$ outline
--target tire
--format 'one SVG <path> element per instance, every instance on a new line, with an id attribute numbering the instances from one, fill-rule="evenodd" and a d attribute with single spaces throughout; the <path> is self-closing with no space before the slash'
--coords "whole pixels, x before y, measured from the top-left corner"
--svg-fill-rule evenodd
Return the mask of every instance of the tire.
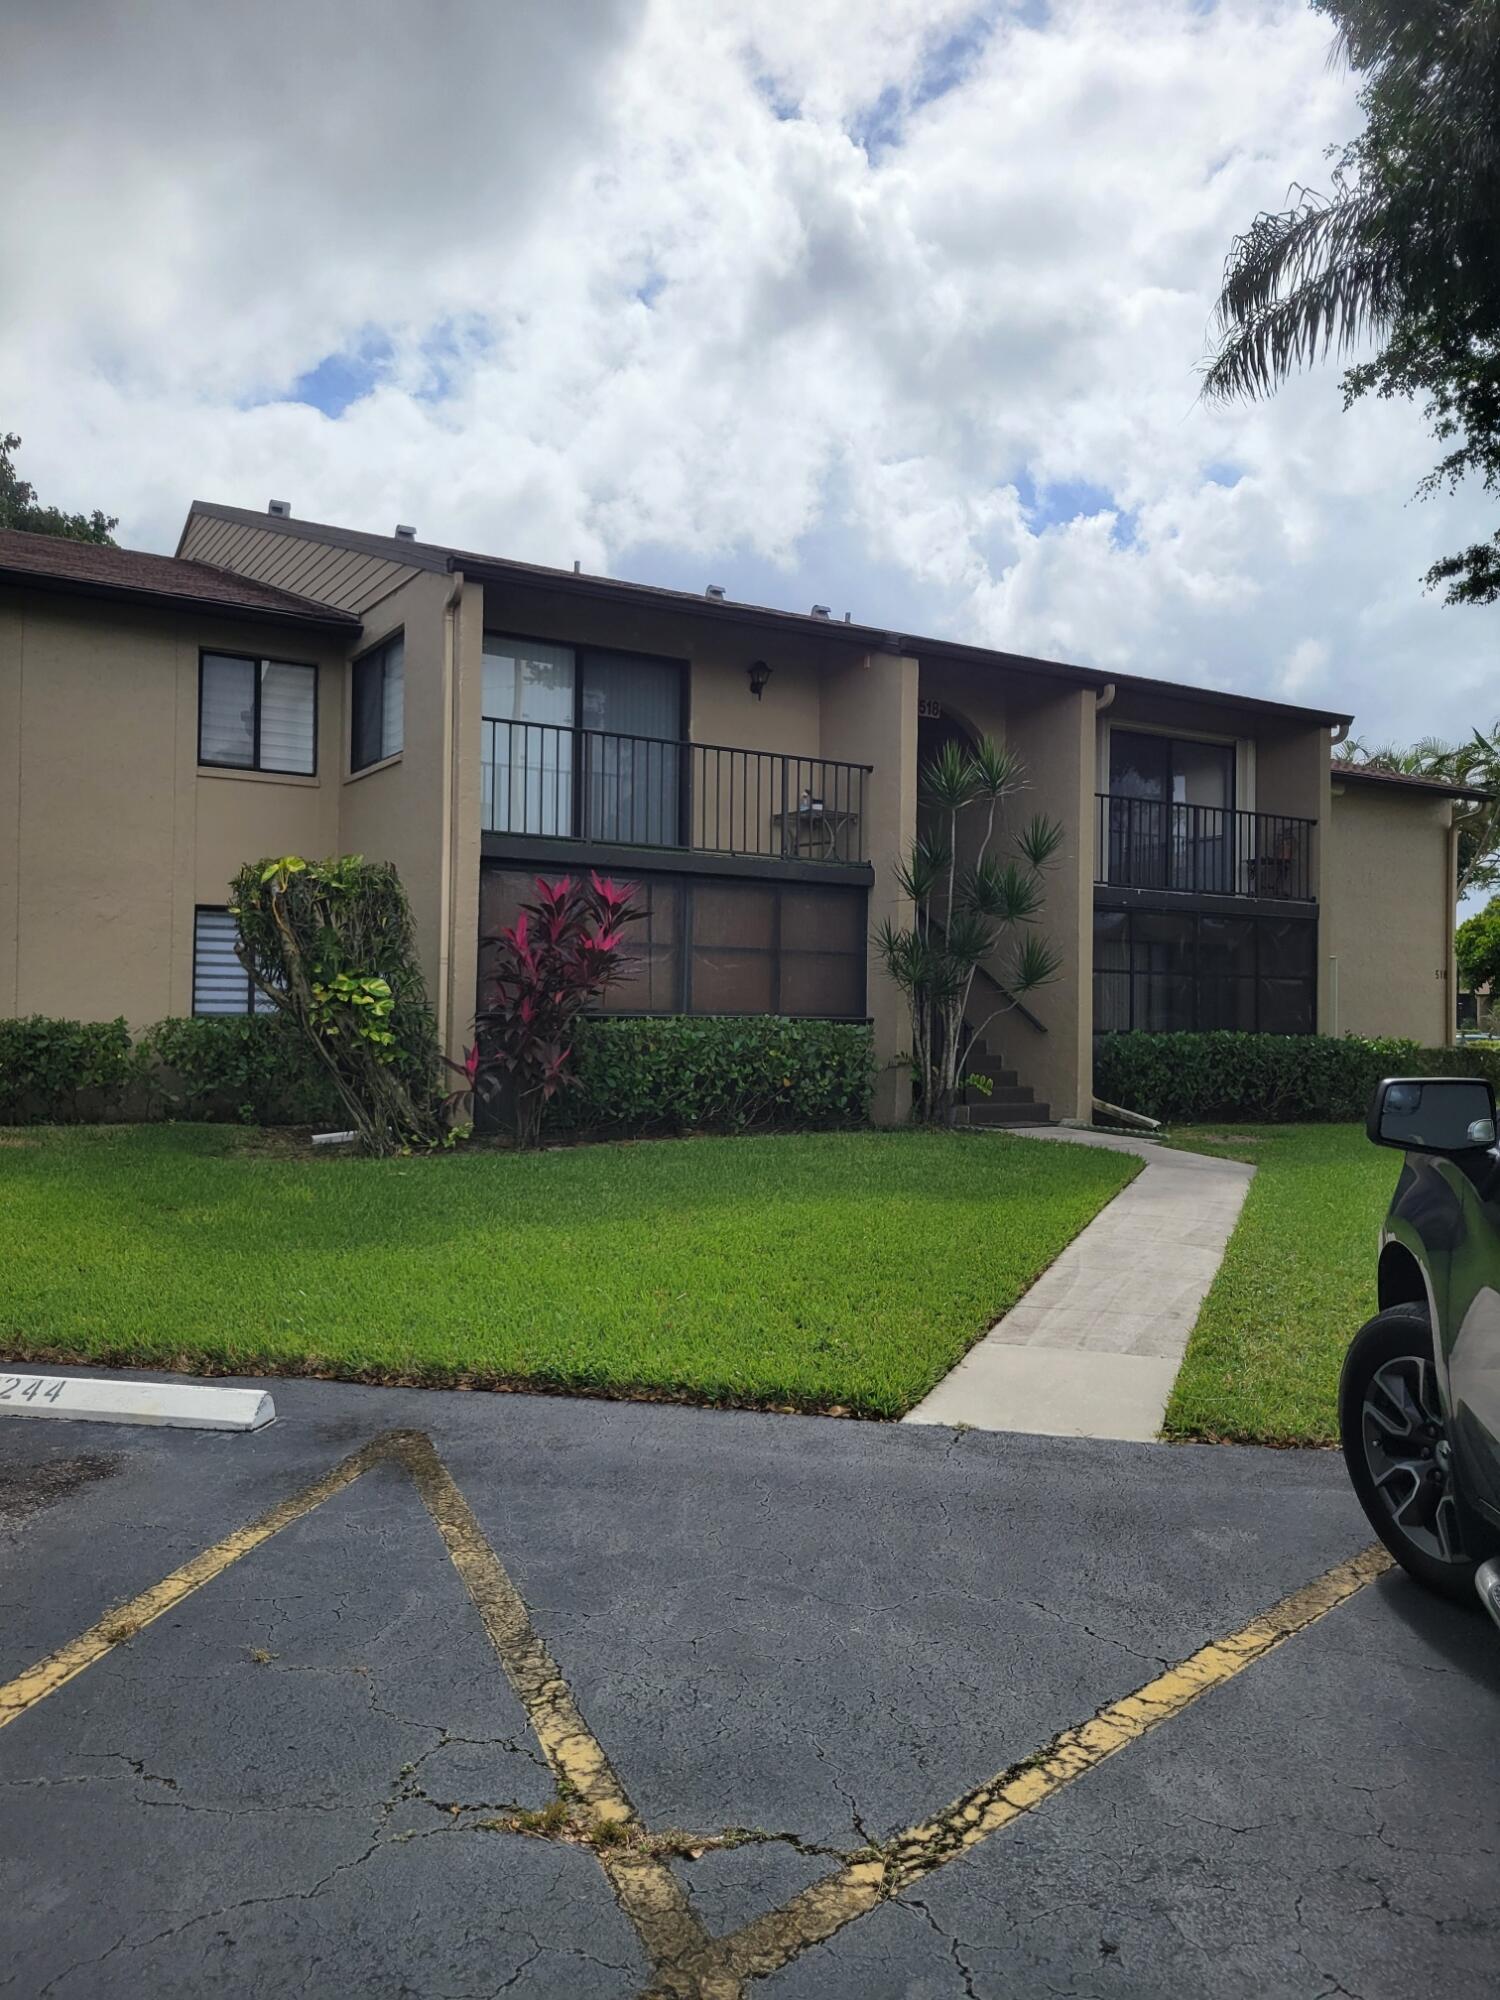
<path id="1" fill-rule="evenodd" d="M 1477 1559 L 1465 1547 L 1464 1506 L 1455 1486 L 1438 1390 L 1431 1323 L 1425 1305 L 1399 1305 L 1381 1312 L 1356 1334 L 1344 1361 L 1338 1392 L 1342 1451 L 1354 1490 L 1373 1528 L 1397 1562 L 1426 1587 L 1472 1606 Z"/>

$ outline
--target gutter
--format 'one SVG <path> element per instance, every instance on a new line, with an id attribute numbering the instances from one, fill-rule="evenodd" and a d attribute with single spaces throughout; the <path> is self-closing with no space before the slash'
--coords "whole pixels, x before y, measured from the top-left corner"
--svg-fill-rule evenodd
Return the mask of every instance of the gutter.
<path id="1" fill-rule="evenodd" d="M 444 831 L 440 863 L 438 984 L 441 997 L 441 1030 L 445 1055 L 454 1045 L 454 998 L 451 988 L 452 980 L 453 880 L 457 864 L 456 847 L 460 837 L 455 803 L 460 791 L 458 766 L 460 734 L 456 712 L 460 683 L 461 607 L 465 577 L 455 572 L 444 602 L 442 657 L 445 756 L 443 766 L 442 824 Z M 462 1037 L 457 1042 L 462 1053 Z"/>

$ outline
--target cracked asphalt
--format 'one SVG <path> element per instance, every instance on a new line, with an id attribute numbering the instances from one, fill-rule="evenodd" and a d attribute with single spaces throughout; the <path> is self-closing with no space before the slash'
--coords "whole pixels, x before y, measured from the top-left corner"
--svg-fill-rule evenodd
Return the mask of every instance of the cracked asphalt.
<path id="1" fill-rule="evenodd" d="M 0 1683 L 12 1681 L 119 1605 L 392 1428 L 425 1432 L 464 1497 L 700 1930 L 720 1940 L 796 1897 L 1365 1548 L 1371 1539 L 1333 1454 L 1100 1443 L 543 1398 L 443 1394 L 292 1381 L 274 1386 L 280 1421 L 253 1437 L 17 1421 L 0 1430 Z M 0 1729 L 0 1993 L 16 1996 L 351 1994 L 577 2000 L 700 1990 L 662 1984 L 606 1861 L 558 1818 L 556 1777 L 430 1513 L 400 1463 L 381 1461 Z M 1388 1573 L 1016 1821 L 760 1977 L 702 1990 L 790 2000 L 1013 2000 L 1018 1997 L 1492 1994 L 1500 1932 L 1500 1642 L 1481 1618 L 1430 1599 Z"/>

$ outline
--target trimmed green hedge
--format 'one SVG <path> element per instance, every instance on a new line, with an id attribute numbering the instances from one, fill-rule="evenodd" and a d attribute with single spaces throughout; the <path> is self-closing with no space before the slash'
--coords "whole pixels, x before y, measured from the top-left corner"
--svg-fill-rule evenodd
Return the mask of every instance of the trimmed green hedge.
<path id="1" fill-rule="evenodd" d="M 141 1075 L 124 1018 L 90 1023 L 33 1016 L 16 1019 L 0 1019 L 0 1123 L 63 1122 L 100 1114 L 100 1109 L 119 1098 Z"/>
<path id="2" fill-rule="evenodd" d="M 136 1047 L 149 1075 L 157 1114 L 194 1121 L 343 1128 L 348 1119 L 329 1078 L 292 1021 L 280 1014 L 207 1016 L 168 1019 L 145 1031 Z"/>
<path id="3" fill-rule="evenodd" d="M 279 1015 L 172 1018 L 147 1029 L 133 1044 L 124 1019 L 89 1024 L 37 1016 L 0 1022 L 0 1124 L 59 1123 L 161 1118 L 263 1124 L 342 1124 L 336 1094 L 293 1026 Z"/>
<path id="4" fill-rule="evenodd" d="M 551 1127 L 579 1131 L 668 1132 L 699 1129 L 740 1130 L 755 1127 L 813 1127 L 857 1124 L 867 1119 L 873 1079 L 872 1039 L 867 1025 L 779 1017 L 669 1017 L 584 1021 L 574 1048 L 578 1086 L 560 1093 L 548 1113 Z"/>
<path id="5" fill-rule="evenodd" d="M 1428 1049 L 1408 1040 L 1241 1034 L 1229 1032 L 1160 1034 L 1130 1033 L 1102 1037 L 1095 1050 L 1094 1091 L 1104 1101 L 1162 1120 L 1188 1122 L 1230 1118 L 1250 1122 L 1331 1122 L 1363 1120 L 1375 1083 L 1389 1075 L 1463 1074 L 1487 1077 L 1500 1091 L 1500 1050 L 1471 1046 Z"/>
<path id="6" fill-rule="evenodd" d="M 575 1049 L 579 1085 L 555 1099 L 548 1120 L 554 1130 L 636 1133 L 852 1125 L 866 1120 L 873 1077 L 872 1039 L 867 1025 L 773 1017 L 660 1017 L 583 1022 Z M 37 1018 L 0 1022 L 0 1123 L 59 1123 L 161 1118 L 268 1125 L 342 1126 L 344 1118 L 333 1088 L 292 1024 L 279 1015 L 182 1017 L 157 1023 L 132 1042 L 124 1021 L 84 1023 Z"/>

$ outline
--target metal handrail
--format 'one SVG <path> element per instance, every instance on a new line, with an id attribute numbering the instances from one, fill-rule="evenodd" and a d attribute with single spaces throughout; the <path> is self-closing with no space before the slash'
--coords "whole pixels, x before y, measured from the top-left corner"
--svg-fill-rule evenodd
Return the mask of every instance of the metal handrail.
<path id="1" fill-rule="evenodd" d="M 866 779 L 873 767 L 834 759 L 487 717 L 482 718 L 482 827 L 485 831 L 625 845 L 853 865 L 866 863 Z"/>
<path id="2" fill-rule="evenodd" d="M 1253 812 L 1112 794 L 1097 794 L 1095 883 L 1101 886 L 1306 902 L 1314 901 L 1312 867 L 1316 820 L 1281 814 Z"/>

